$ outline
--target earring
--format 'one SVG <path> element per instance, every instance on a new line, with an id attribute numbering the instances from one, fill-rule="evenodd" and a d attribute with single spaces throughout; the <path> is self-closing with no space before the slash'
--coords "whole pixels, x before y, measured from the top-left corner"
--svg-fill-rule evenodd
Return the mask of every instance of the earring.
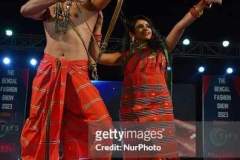
<path id="1" fill-rule="evenodd" d="M 130 38 L 130 46 L 129 50 L 130 48 L 130 53 L 133 53 L 134 51 L 134 44 L 135 38 L 136 37 L 132 36 Z"/>
<path id="2" fill-rule="evenodd" d="M 135 37 L 133 36 L 131 36 L 131 42 L 134 43 L 135 39 Z"/>

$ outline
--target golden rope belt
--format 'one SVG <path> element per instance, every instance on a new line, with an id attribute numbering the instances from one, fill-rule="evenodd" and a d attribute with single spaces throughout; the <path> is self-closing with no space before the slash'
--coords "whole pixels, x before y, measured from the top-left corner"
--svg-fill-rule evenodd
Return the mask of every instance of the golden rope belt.
<path id="1" fill-rule="evenodd" d="M 104 53 L 106 49 L 107 48 L 110 37 L 114 28 L 116 24 L 116 22 L 120 13 L 122 7 L 123 1 L 124 0 L 118 0 L 117 3 L 116 7 L 113 14 L 112 18 L 110 22 L 109 27 L 106 34 L 103 42 L 101 48 Z"/>
<path id="2" fill-rule="evenodd" d="M 115 26 L 119 15 L 122 7 L 123 1 L 124 0 L 118 0 L 112 17 L 106 34 L 103 42 L 101 48 L 100 46 L 98 47 L 102 50 L 101 51 L 105 52 L 108 45 L 109 40 L 113 30 Z M 91 71 L 93 73 L 91 74 L 93 79 L 97 80 L 98 78 L 97 68 L 98 58 L 95 60 L 93 59 L 91 55 L 88 51 L 88 47 L 85 44 L 82 37 L 81 38 L 81 34 L 77 31 L 76 26 L 70 19 L 70 22 L 69 22 L 73 29 L 76 33 L 78 37 L 79 37 L 83 44 L 89 59 Z M 97 42 L 86 20 L 84 20 L 91 34 L 92 39 L 96 42 L 94 43 L 97 44 Z"/>

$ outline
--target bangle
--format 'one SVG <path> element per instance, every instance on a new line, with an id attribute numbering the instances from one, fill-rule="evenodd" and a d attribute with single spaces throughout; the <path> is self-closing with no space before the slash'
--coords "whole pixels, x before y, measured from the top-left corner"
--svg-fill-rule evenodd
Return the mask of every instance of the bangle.
<path id="1" fill-rule="evenodd" d="M 101 36 L 102 38 L 102 34 L 94 34 L 95 37 L 97 37 Z"/>
<path id="2" fill-rule="evenodd" d="M 198 18 L 203 14 L 203 10 L 199 11 L 196 9 L 196 6 L 194 6 L 190 9 L 189 13 L 190 12 L 193 17 Z"/>
<path id="3" fill-rule="evenodd" d="M 101 42 L 102 38 L 102 34 L 94 34 L 94 39 L 95 37 L 96 42 Z"/>

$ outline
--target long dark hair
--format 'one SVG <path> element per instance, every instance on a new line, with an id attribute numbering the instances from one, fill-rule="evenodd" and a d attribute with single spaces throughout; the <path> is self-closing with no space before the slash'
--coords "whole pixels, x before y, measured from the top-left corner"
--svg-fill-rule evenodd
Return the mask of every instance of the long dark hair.
<path id="1" fill-rule="evenodd" d="M 126 31 L 123 42 L 123 46 L 122 50 L 125 51 L 130 49 L 130 39 L 129 32 L 135 33 L 135 26 L 138 20 L 144 20 L 148 22 L 152 30 L 153 36 L 152 34 L 152 38 L 148 41 L 148 45 L 153 51 L 162 50 L 166 46 L 165 39 L 163 36 L 158 33 L 154 26 L 152 22 L 148 17 L 141 15 L 136 15 L 138 16 L 134 16 L 134 17 L 127 20 L 126 19 L 123 21 L 125 28 Z"/>

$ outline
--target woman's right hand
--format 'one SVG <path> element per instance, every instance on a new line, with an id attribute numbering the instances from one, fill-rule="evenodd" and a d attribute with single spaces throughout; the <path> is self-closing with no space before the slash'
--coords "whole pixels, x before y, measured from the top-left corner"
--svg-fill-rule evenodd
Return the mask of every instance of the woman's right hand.
<path id="1" fill-rule="evenodd" d="M 206 5 L 210 8 L 212 4 L 217 3 L 218 4 L 222 4 L 222 0 L 203 0 L 205 4 L 208 4 Z"/>

